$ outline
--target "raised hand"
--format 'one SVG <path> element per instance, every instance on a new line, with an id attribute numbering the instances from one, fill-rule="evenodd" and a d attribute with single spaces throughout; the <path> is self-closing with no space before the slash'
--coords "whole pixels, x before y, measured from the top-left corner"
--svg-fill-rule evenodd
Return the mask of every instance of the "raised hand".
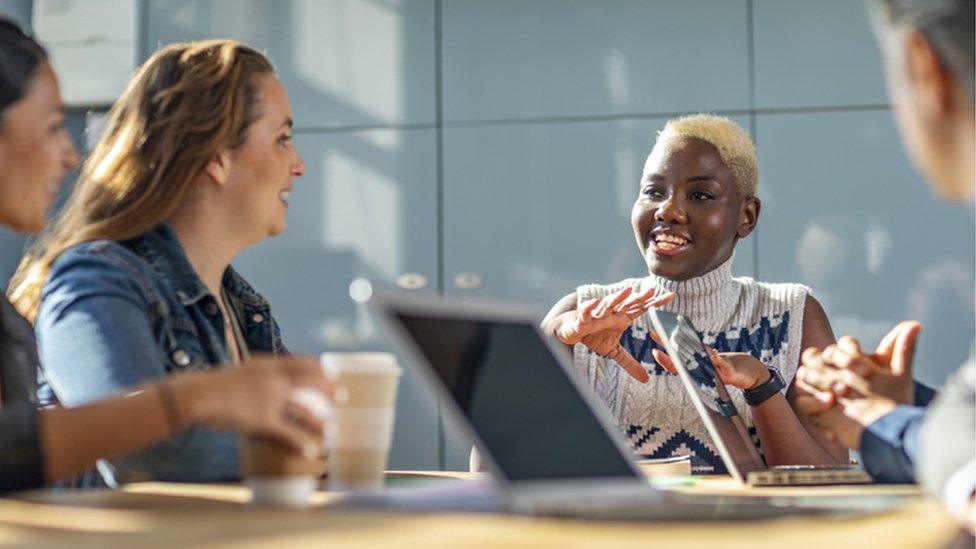
<path id="1" fill-rule="evenodd" d="M 577 310 L 564 313 L 555 335 L 559 340 L 568 345 L 582 343 L 597 354 L 614 360 L 635 379 L 643 383 L 649 380 L 647 372 L 619 343 L 620 336 L 633 322 L 637 318 L 645 313 L 651 308 L 660 306 L 672 300 L 674 296 L 673 292 L 661 293 L 652 286 L 636 294 L 632 287 L 626 287 L 602 299 L 593 299 L 582 304 Z"/>
<path id="2" fill-rule="evenodd" d="M 615 331 L 619 334 L 629 327 L 634 320 L 645 313 L 651 308 L 660 306 L 672 300 L 675 296 L 671 291 L 659 295 L 656 288 L 650 287 L 636 294 L 632 287 L 626 287 L 601 299 L 593 299 L 583 303 L 577 310 L 567 312 L 555 333 L 558 339 L 569 346 L 578 343 L 587 335 L 603 331 Z"/>
<path id="3" fill-rule="evenodd" d="M 808 376 L 807 385 L 822 391 L 832 391 L 838 397 L 842 397 L 861 386 L 872 394 L 884 397 L 900 404 L 914 404 L 915 383 L 912 374 L 912 364 L 918 336 L 922 325 L 913 321 L 902 321 L 881 340 L 874 354 L 864 354 L 858 341 L 850 336 L 841 337 L 837 343 L 826 348 L 822 352 L 815 348 L 806 349 L 801 358 L 800 378 Z M 851 375 L 831 375 L 823 368 L 833 368 L 840 371 L 848 371 Z"/>
<path id="4" fill-rule="evenodd" d="M 743 390 L 753 388 L 769 380 L 770 375 L 767 367 L 750 354 L 734 352 L 718 353 L 713 348 L 706 346 L 706 349 L 720 379 L 723 383 Z M 677 371 L 669 356 L 661 348 L 656 348 L 651 351 L 656 361 L 667 371 L 672 374 L 677 375 Z M 660 337 L 657 333 L 652 331 L 651 336 L 659 345 L 663 345 Z"/>

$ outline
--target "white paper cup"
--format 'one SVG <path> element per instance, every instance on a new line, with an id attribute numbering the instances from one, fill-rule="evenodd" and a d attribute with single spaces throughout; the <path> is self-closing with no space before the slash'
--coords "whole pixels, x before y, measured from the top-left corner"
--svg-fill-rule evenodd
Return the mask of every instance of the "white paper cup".
<path id="1" fill-rule="evenodd" d="M 252 477 L 245 480 L 252 492 L 252 505 L 300 508 L 311 506 L 311 496 L 316 489 L 319 481 L 313 476 L 284 476 L 282 477 Z"/>
<path id="2" fill-rule="evenodd" d="M 382 487 L 383 473 L 387 464 L 394 426 L 397 387 L 402 371 L 394 355 L 387 353 L 326 353 L 321 356 L 322 364 L 329 376 L 334 379 L 339 397 L 333 406 L 326 424 L 327 466 L 328 472 L 327 487 L 339 490 L 374 489 Z"/>

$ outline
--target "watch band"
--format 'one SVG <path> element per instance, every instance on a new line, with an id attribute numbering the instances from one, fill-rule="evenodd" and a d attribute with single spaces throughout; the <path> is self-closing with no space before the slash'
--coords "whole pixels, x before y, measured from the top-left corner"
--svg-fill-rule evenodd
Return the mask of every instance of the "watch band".
<path id="1" fill-rule="evenodd" d="M 776 394 L 784 388 L 785 384 L 778 371 L 772 368 L 768 368 L 771 375 L 770 379 L 766 382 L 752 389 L 743 390 L 744 397 L 749 406 L 754 407 L 759 405 Z"/>
<path id="2" fill-rule="evenodd" d="M 720 412 L 725 418 L 730 418 L 739 414 L 734 404 L 731 400 L 724 400 L 720 398 L 716 398 L 716 404 L 718 407 Z"/>

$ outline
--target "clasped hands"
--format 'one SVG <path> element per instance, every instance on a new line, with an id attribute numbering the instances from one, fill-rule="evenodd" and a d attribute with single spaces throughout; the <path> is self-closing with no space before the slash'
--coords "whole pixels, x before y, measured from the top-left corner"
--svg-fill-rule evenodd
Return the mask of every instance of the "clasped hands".
<path id="1" fill-rule="evenodd" d="M 858 341 L 847 335 L 823 350 L 811 346 L 803 352 L 797 375 L 797 387 L 802 391 L 797 398 L 797 408 L 812 420 L 828 440 L 838 442 L 850 449 L 860 450 L 861 435 L 867 427 L 902 404 L 914 404 L 915 383 L 912 377 L 912 364 L 916 343 L 922 325 L 913 321 L 904 321 L 897 325 L 882 340 L 873 354 L 863 352 Z"/>
<path id="2" fill-rule="evenodd" d="M 643 384 L 650 380 L 646 370 L 620 343 L 621 334 L 639 317 L 652 308 L 663 306 L 675 298 L 674 292 L 660 292 L 652 286 L 635 294 L 633 287 L 626 287 L 601 299 L 593 299 L 582 303 L 578 309 L 560 314 L 554 333 L 558 339 L 569 346 L 581 343 L 599 355 L 613 360 L 636 380 Z M 708 349 L 717 372 L 724 383 L 743 389 L 748 389 L 763 383 L 769 379 L 768 369 L 758 360 L 746 353 L 717 353 L 712 349 Z M 655 348 L 652 352 L 655 359 L 664 369 L 673 374 L 677 372 L 667 355 Z M 651 329 L 651 337 L 660 344 L 660 337 Z"/>

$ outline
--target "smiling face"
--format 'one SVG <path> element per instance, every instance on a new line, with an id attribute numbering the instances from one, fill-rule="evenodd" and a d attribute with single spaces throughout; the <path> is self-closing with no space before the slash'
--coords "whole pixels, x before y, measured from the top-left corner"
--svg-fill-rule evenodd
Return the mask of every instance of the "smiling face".
<path id="1" fill-rule="evenodd" d="M 732 173 L 724 163 L 717 149 L 705 140 L 691 137 L 680 137 L 655 146 L 645 164 L 638 197 L 632 209 L 632 225 L 638 246 L 652 274 L 674 280 L 683 280 L 700 276 L 716 268 L 730 258 L 738 239 L 747 236 L 754 229 L 759 213 L 758 198 L 742 196 Z"/>
<path id="2" fill-rule="evenodd" d="M 0 221 L 19 232 L 38 232 L 46 224 L 46 213 L 55 198 L 66 173 L 78 163 L 78 156 L 64 124 L 65 115 L 56 77 L 47 62 L 43 61 L 37 67 L 23 97 L 5 110 L 0 125 Z"/>
<path id="3" fill-rule="evenodd" d="M 247 130 L 245 143 L 230 153 L 231 160 L 227 178 L 227 190 L 233 197 L 233 208 L 253 234 L 249 240 L 256 242 L 284 231 L 287 225 L 286 216 L 294 178 L 302 176 L 305 171 L 305 165 L 292 140 L 292 112 L 286 91 L 274 75 L 259 76 L 256 86 L 259 116 Z"/>

